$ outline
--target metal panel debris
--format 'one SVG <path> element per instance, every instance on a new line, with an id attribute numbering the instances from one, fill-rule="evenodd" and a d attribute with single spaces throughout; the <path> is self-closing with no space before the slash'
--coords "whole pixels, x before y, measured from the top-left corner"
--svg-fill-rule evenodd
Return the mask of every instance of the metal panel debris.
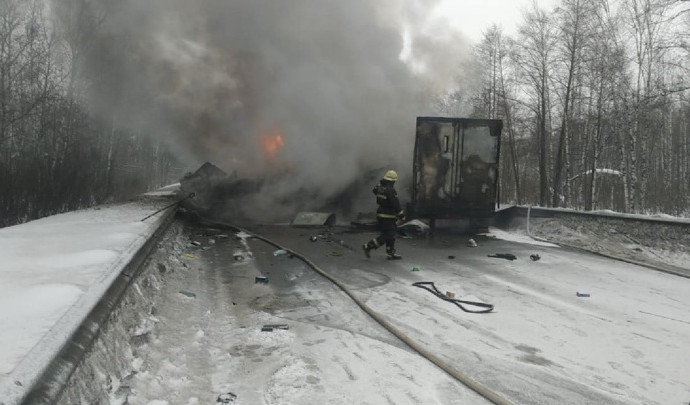
<path id="1" fill-rule="evenodd" d="M 314 226 L 334 226 L 336 221 L 336 217 L 334 213 L 322 212 L 299 212 L 295 217 L 291 223 L 292 226 L 299 226 L 303 227 Z"/>

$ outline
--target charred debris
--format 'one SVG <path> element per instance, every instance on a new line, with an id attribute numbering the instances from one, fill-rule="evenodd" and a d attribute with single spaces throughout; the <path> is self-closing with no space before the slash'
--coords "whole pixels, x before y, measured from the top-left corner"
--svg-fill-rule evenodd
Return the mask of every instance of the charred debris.
<path id="1" fill-rule="evenodd" d="M 186 174 L 180 181 L 180 198 L 193 194 L 195 196 L 181 202 L 182 208 L 200 217 L 226 217 L 222 213 L 227 211 L 229 206 L 228 202 L 259 192 L 264 182 L 262 179 L 243 179 L 238 177 L 236 173 L 230 176 L 212 163 L 206 162 L 195 172 Z"/>
<path id="2" fill-rule="evenodd" d="M 404 236 L 413 237 L 427 234 L 428 230 L 422 219 L 428 220 L 429 231 L 433 233 L 437 219 L 455 222 L 460 219 L 469 222 L 469 233 L 487 233 L 489 222 L 495 216 L 499 194 L 498 185 L 501 120 L 436 117 L 417 117 L 414 152 L 410 162 L 412 167 L 409 202 L 406 207 L 407 218 L 417 222 L 403 229 Z M 356 227 L 370 227 L 376 224 L 375 215 L 358 213 L 357 208 L 363 206 L 372 207 L 370 203 L 360 205 L 372 197 L 368 191 L 386 168 L 372 168 L 334 195 L 326 198 L 320 188 L 306 189 L 302 188 L 279 196 L 268 192 L 281 182 L 290 181 L 292 173 L 283 173 L 264 178 L 241 178 L 235 173 L 229 175 L 212 163 L 206 162 L 196 172 L 185 175 L 180 184 L 181 196 L 196 196 L 181 202 L 182 207 L 200 217 L 233 222 L 250 218 L 250 212 L 257 201 L 266 202 L 272 218 L 254 215 L 254 219 L 273 221 L 278 217 L 284 222 L 292 218 L 293 225 L 335 225 L 335 218 L 330 214 L 336 212 L 346 218 L 355 218 L 350 224 Z M 327 214 L 325 217 L 312 214 L 293 217 L 298 209 Z M 278 206 L 287 211 L 292 207 L 293 212 L 279 212 Z M 273 201 L 262 200 L 269 193 Z"/>
<path id="3" fill-rule="evenodd" d="M 248 207 L 251 203 L 251 198 L 260 197 L 261 192 L 286 179 L 280 176 L 269 178 L 241 178 L 235 173 L 230 175 L 212 163 L 206 162 L 195 172 L 186 174 L 180 181 L 178 195 L 182 209 L 194 217 L 228 221 L 233 222 L 246 217 Z M 335 226 L 335 213 L 348 217 L 365 217 L 369 219 L 364 226 L 372 226 L 375 222 L 375 214 L 371 213 L 364 214 L 356 212 L 358 198 L 365 194 L 368 198 L 370 188 L 377 180 L 377 176 L 381 169 L 377 168 L 368 172 L 328 199 L 319 194 L 319 190 L 298 189 L 293 193 L 282 197 L 275 202 L 277 207 L 305 207 L 309 212 L 287 212 L 293 224 L 306 226 L 318 223 L 325 226 Z"/>

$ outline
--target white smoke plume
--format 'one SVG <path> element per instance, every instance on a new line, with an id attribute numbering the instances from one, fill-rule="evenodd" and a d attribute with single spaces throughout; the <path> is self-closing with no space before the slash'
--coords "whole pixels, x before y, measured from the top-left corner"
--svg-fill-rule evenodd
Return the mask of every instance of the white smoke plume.
<path id="1" fill-rule="evenodd" d="M 132 126 L 158 137 L 163 137 L 181 160 L 195 168 L 206 160 L 241 177 L 263 177 L 283 179 L 269 184 L 252 205 L 258 215 L 316 208 L 374 168 L 397 168 L 403 182 L 411 175 L 415 117 L 433 114 L 431 99 L 457 80 L 462 60 L 472 54 L 466 41 L 440 21 L 428 20 L 435 1 L 377 0 L 194 0 L 94 0 L 96 18 L 102 19 L 83 59 L 83 71 L 92 81 L 90 99 L 93 108 L 124 126 Z M 283 207 L 291 194 L 303 192 L 313 196 L 307 206 Z M 78 0 L 63 0 L 57 7 L 64 13 L 79 13 L 86 3 Z"/>

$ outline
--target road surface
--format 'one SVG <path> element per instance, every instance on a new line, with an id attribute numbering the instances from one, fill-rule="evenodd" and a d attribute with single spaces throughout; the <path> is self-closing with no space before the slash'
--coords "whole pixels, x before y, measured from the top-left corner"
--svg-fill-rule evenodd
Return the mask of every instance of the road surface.
<path id="1" fill-rule="evenodd" d="M 467 236 L 446 232 L 427 239 L 401 239 L 398 243 L 402 261 L 387 261 L 381 248 L 367 260 L 358 247 L 375 234 L 342 226 L 329 230 L 259 225 L 249 229 L 306 256 L 357 294 L 367 305 L 420 344 L 480 384 L 514 404 L 656 404 L 687 403 L 690 398 L 690 352 L 686 347 L 690 334 L 690 280 L 577 251 L 526 241 L 515 235 L 496 232 L 503 239 L 487 236 L 476 237 L 478 248 L 466 247 Z M 176 237 L 177 248 L 167 253 L 173 270 L 160 279 L 161 298 L 156 301 L 150 335 L 132 351 L 131 372 L 113 393 L 111 402 L 126 399 L 128 404 L 210 404 L 218 400 L 236 404 L 485 404 L 489 402 L 417 354 L 375 322 L 333 284 L 299 260 L 262 241 L 229 230 L 186 223 Z M 431 281 L 457 297 L 491 303 L 496 308 L 489 314 L 471 314 L 413 285 L 417 281 Z M 488 257 L 497 253 L 513 253 L 517 261 Z M 287 325 L 287 329 L 262 330 L 263 325 Z M 255 282 L 257 277 L 267 277 L 268 283 Z M 541 257 L 537 262 L 528 259 L 533 253 Z"/>

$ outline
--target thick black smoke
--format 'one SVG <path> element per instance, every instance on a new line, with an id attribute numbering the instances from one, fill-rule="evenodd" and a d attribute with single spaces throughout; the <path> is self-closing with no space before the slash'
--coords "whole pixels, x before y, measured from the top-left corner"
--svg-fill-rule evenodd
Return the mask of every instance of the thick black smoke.
<path id="1" fill-rule="evenodd" d="M 371 169 L 396 167 L 403 178 L 410 172 L 415 116 L 430 114 L 431 98 L 458 77 L 461 56 L 468 54 L 465 42 L 426 18 L 434 2 L 350 0 L 192 0 L 93 0 L 90 13 L 101 21 L 91 38 L 86 38 L 81 70 L 90 80 L 90 103 L 98 112 L 125 126 L 132 126 L 158 137 L 163 137 L 183 161 L 194 167 L 207 160 L 241 176 L 260 176 L 285 179 L 271 184 L 253 206 L 262 213 L 273 211 L 299 189 L 315 197 L 312 201 L 331 198 Z M 269 158 L 262 148 L 262 133 L 280 133 L 284 134 L 284 146 L 276 158 Z M 58 5 L 61 14 L 78 13 L 87 2 L 66 0 Z M 284 207 L 289 210 L 315 207 Z"/>

